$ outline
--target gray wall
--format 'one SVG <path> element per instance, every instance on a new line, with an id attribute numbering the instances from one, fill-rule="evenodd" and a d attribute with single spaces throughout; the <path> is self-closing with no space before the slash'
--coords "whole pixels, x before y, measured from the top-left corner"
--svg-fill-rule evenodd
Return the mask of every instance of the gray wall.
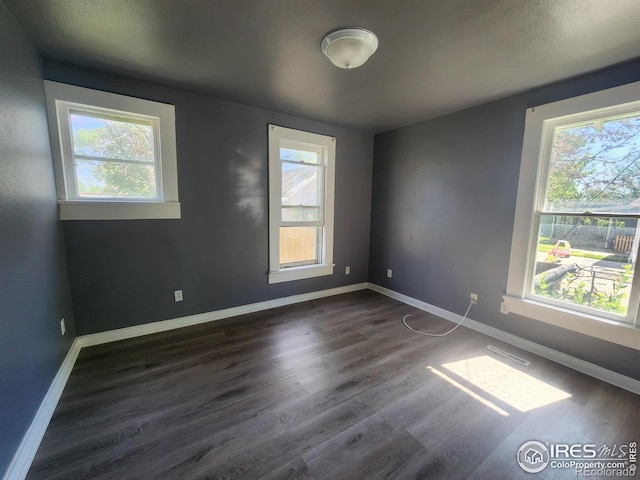
<path id="1" fill-rule="evenodd" d="M 367 281 L 373 151 L 373 134 L 314 122 L 195 94 L 45 60 L 45 75 L 47 79 L 173 104 L 176 108 L 178 178 L 182 215 L 181 220 L 65 221 L 64 226 L 78 334 L 86 334 L 241 305 L 296 294 Z M 334 259 L 336 266 L 333 276 L 272 285 L 267 284 L 268 254 L 267 123 L 337 136 Z M 183 289 L 184 301 L 175 304 L 172 292 L 177 289 Z M 351 266 L 351 275 L 344 275 L 346 265 Z"/>
<path id="2" fill-rule="evenodd" d="M 578 78 L 534 90 L 436 119 L 377 135 L 375 141 L 370 270 L 370 281 L 461 315 L 468 305 L 470 291 L 479 293 L 479 304 L 471 309 L 470 318 L 640 380 L 640 352 L 512 314 L 505 316 L 498 311 L 506 286 L 526 108 L 622 84 L 640 80 L 640 62 L 636 61 Z M 393 279 L 386 278 L 386 268 L 393 268 Z"/>
<path id="3" fill-rule="evenodd" d="M 0 1 L 0 476 L 4 472 L 33 418 L 68 350 L 74 335 L 74 328 L 61 222 L 59 221 L 45 109 L 40 59 L 32 45 Z M 63 316 L 67 322 L 67 336 L 61 337 L 59 322 Z"/>

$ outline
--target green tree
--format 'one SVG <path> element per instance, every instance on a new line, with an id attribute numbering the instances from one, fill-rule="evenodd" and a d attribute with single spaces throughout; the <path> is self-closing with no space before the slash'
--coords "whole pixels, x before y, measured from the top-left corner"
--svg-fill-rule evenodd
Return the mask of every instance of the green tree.
<path id="1" fill-rule="evenodd" d="M 575 131 L 561 130 L 555 134 L 551 157 L 549 175 L 549 181 L 547 189 L 547 201 L 550 203 L 566 200 L 574 200 L 580 198 L 580 193 L 578 189 L 579 182 L 586 172 L 588 163 L 583 154 L 588 140 L 582 135 Z"/>
<path id="2" fill-rule="evenodd" d="M 640 197 L 640 117 L 635 116 L 556 130 L 554 135 L 547 189 L 547 202 L 560 206 L 570 204 L 579 205 L 586 210 L 600 203 L 628 203 Z"/>
<path id="3" fill-rule="evenodd" d="M 76 160 L 77 164 L 88 162 L 92 168 L 93 176 L 100 182 L 100 186 L 95 185 L 85 186 L 85 193 L 117 197 L 140 198 L 154 198 L 156 194 L 156 186 L 154 156 L 153 131 L 150 124 L 104 119 L 88 128 L 84 127 L 73 128 L 74 140 L 74 154 L 83 156 L 83 160 Z M 79 187 L 83 187 L 80 180 Z"/>

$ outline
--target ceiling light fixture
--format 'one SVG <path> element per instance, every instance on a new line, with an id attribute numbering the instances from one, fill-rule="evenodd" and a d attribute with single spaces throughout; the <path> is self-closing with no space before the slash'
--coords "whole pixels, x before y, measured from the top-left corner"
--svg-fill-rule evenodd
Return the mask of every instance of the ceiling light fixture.
<path id="1" fill-rule="evenodd" d="M 337 67 L 349 70 L 356 68 L 364 64 L 373 53 L 377 50 L 378 44 L 378 40 L 375 34 L 370 31 L 363 28 L 355 27 L 343 28 L 330 32 L 323 38 L 321 46 L 323 52 L 331 61 Z"/>

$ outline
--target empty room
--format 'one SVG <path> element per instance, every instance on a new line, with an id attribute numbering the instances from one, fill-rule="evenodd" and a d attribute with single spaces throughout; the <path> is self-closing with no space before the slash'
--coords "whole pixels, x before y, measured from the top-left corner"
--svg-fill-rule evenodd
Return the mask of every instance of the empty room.
<path id="1" fill-rule="evenodd" d="M 640 1 L 631 0 L 0 0 L 0 476 L 3 480 L 94 479 L 520 479 L 637 478 L 640 407 L 640 219 Z"/>

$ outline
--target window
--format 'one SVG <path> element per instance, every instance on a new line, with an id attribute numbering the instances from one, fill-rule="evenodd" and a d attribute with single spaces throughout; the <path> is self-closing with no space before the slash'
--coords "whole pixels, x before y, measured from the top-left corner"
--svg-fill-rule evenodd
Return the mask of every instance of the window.
<path id="1" fill-rule="evenodd" d="M 180 218 L 180 205 L 178 201 L 174 106 L 52 82 L 45 81 L 50 131 L 54 156 L 61 220 L 84 219 L 131 219 Z"/>
<path id="2" fill-rule="evenodd" d="M 335 158 L 335 138 L 286 128 L 269 124 L 269 226 L 270 232 L 269 241 L 270 261 L 269 284 L 333 274 L 333 214 Z"/>
<path id="3" fill-rule="evenodd" d="M 637 319 L 640 296 L 640 283 L 636 267 L 640 237 L 638 231 L 640 210 L 640 82 L 529 109 L 527 113 L 507 290 L 504 300 L 510 311 L 638 349 L 640 342 L 640 324 Z"/>

